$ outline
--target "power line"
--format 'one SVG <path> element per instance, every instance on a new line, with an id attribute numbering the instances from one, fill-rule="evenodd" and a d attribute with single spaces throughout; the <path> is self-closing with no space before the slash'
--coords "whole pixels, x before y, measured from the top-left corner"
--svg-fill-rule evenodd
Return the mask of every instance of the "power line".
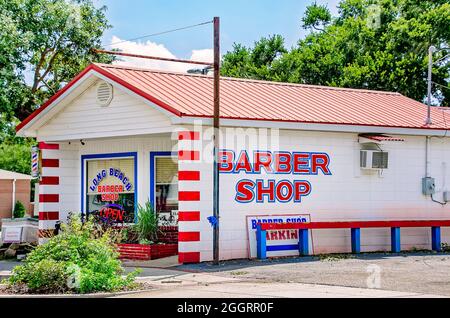
<path id="1" fill-rule="evenodd" d="M 437 83 L 433 81 L 432 82 L 432 83 L 443 88 L 450 89 L 450 87 Z"/>
<path id="2" fill-rule="evenodd" d="M 151 34 L 145 35 L 138 37 L 126 40 L 116 42 L 109 44 L 103 46 L 105 47 L 115 45 L 131 41 L 133 41 L 149 37 L 151 37 L 166 34 L 178 31 L 196 27 L 212 23 L 214 21 L 206 21 L 208 22 L 204 22 L 196 24 L 178 28 L 164 31 Z"/>
<path id="3" fill-rule="evenodd" d="M 96 49 L 92 49 L 93 52 L 105 54 L 117 55 L 131 57 L 142 58 L 146 59 L 159 60 L 173 62 L 178 62 L 182 63 L 193 64 L 206 65 L 212 67 L 214 63 L 207 62 L 188 60 L 177 59 L 161 57 L 152 56 L 136 54 L 123 52 L 116 51 L 112 51 Z"/>

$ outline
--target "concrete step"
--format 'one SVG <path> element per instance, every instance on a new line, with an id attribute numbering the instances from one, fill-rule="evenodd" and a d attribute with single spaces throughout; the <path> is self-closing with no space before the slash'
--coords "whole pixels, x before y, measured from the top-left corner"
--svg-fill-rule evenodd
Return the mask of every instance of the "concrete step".
<path id="1" fill-rule="evenodd" d="M 11 271 L 6 270 L 4 271 L 0 271 L 0 282 L 4 279 L 8 279 L 11 275 Z"/>

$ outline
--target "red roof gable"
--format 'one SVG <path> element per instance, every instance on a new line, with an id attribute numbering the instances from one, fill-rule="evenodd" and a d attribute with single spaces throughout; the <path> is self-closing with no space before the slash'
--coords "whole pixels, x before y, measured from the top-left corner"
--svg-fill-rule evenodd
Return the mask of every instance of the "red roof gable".
<path id="1" fill-rule="evenodd" d="M 431 113 L 433 124 L 428 127 L 424 125 L 426 116 L 426 105 L 406 97 L 398 93 L 308 85 L 228 78 L 221 78 L 221 118 L 329 124 L 438 129 L 447 129 L 447 121 L 450 122 L 450 114 L 437 107 L 432 107 Z M 16 129 L 19 130 L 79 79 L 90 70 L 94 70 L 111 79 L 178 116 L 199 117 L 213 117 L 213 80 L 210 76 L 175 73 L 104 64 L 92 64 L 64 88 L 21 123 Z"/>

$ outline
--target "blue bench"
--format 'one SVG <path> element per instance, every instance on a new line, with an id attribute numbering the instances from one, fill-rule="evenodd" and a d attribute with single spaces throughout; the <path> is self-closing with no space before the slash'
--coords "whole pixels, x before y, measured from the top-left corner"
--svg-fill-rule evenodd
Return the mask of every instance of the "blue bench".
<path id="1" fill-rule="evenodd" d="M 398 254 L 401 250 L 401 234 L 400 229 L 406 227 L 431 227 L 432 244 L 431 248 L 435 251 L 441 251 L 441 227 L 450 226 L 450 220 L 421 220 L 417 221 L 401 220 L 399 221 L 365 221 L 343 222 L 321 222 L 299 223 L 258 223 L 256 232 L 257 238 L 257 259 L 263 259 L 267 258 L 267 243 L 266 239 L 267 231 L 276 230 L 294 229 L 299 231 L 298 235 L 299 239 L 299 251 L 300 255 L 309 255 L 309 230 L 316 229 L 351 229 L 351 243 L 352 253 L 360 254 L 360 246 L 361 228 L 391 228 L 391 251 Z"/>

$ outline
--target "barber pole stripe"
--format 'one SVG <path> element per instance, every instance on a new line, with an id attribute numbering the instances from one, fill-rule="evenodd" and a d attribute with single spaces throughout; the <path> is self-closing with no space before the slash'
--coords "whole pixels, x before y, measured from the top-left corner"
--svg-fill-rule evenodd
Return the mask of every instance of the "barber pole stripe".
<path id="1" fill-rule="evenodd" d="M 53 212 L 39 212 L 39 220 L 59 220 L 59 212 L 55 211 Z"/>
<path id="2" fill-rule="evenodd" d="M 178 140 L 200 140 L 200 134 L 199 132 L 191 131 L 182 131 L 178 133 Z"/>
<path id="3" fill-rule="evenodd" d="M 187 222 L 196 221 L 200 221 L 200 212 L 198 211 L 179 211 L 178 216 L 178 221 Z"/>
<path id="4" fill-rule="evenodd" d="M 178 159 L 181 160 L 185 160 L 196 161 L 200 159 L 200 153 L 199 151 L 181 150 L 178 153 Z"/>
<path id="5" fill-rule="evenodd" d="M 178 180 L 181 181 L 200 181 L 200 172 L 198 171 L 179 171 L 178 174 Z"/>
<path id="6" fill-rule="evenodd" d="M 39 184 L 42 185 L 59 185 L 59 177 L 55 176 L 43 176 L 40 181 Z"/>
<path id="7" fill-rule="evenodd" d="M 43 142 L 39 142 L 38 146 L 40 150 L 46 149 L 47 150 L 59 150 L 59 144 L 50 144 Z"/>
<path id="8" fill-rule="evenodd" d="M 48 203 L 58 203 L 59 201 L 59 194 L 39 194 L 39 202 Z"/>
<path id="9" fill-rule="evenodd" d="M 200 132 L 190 131 L 184 131 L 178 133 L 178 162 L 179 170 L 178 174 L 179 186 L 179 190 L 178 194 L 179 204 L 178 222 L 179 226 L 178 240 L 179 242 L 179 263 L 196 263 L 200 262 L 200 213 L 199 206 L 201 198 L 200 184 L 201 178 L 201 174 L 197 167 L 201 162 L 201 156 L 202 144 Z"/>
<path id="10" fill-rule="evenodd" d="M 199 201 L 200 199 L 200 191 L 179 191 L 178 196 L 178 200 L 181 201 Z"/>
<path id="11" fill-rule="evenodd" d="M 178 235 L 179 242 L 191 242 L 200 241 L 200 232 L 179 232 L 179 237 Z"/>
<path id="12" fill-rule="evenodd" d="M 179 262 L 182 263 L 199 263 L 200 261 L 200 252 L 179 252 L 178 257 L 179 255 Z"/>
<path id="13" fill-rule="evenodd" d="M 39 238 L 39 244 L 43 244 L 50 238 L 54 236 L 55 225 L 61 218 L 59 209 L 60 207 L 60 186 L 59 188 L 60 180 L 59 172 L 60 170 L 60 157 L 59 144 L 53 144 L 42 142 L 39 143 L 39 148 L 41 152 L 41 176 L 39 184 L 39 230 L 38 234 Z"/>
<path id="14" fill-rule="evenodd" d="M 43 159 L 41 160 L 42 164 L 42 167 L 45 168 L 45 167 L 50 168 L 55 168 L 59 167 L 59 159 Z"/>

